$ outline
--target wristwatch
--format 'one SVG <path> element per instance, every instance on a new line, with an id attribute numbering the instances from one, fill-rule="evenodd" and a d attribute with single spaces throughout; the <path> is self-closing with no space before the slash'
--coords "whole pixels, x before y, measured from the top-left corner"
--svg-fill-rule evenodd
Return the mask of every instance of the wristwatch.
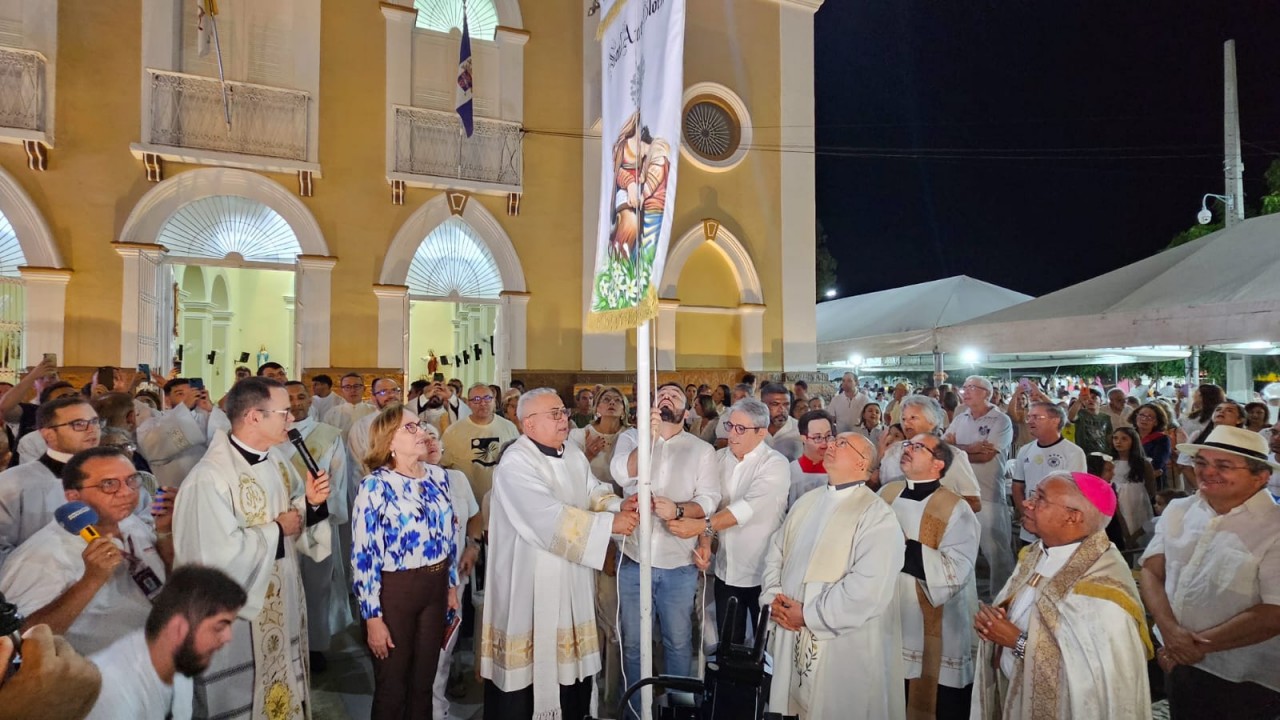
<path id="1" fill-rule="evenodd" d="M 1026 645 L 1028 637 L 1027 638 L 1027 633 L 1023 632 L 1019 636 L 1016 641 L 1013 650 L 1014 655 L 1019 659 L 1023 659 L 1025 655 Z"/>
<path id="2" fill-rule="evenodd" d="M 705 524 L 704 535 L 711 537 L 716 537 L 716 532 L 713 527 L 711 519 L 707 517 Z"/>
<path id="3" fill-rule="evenodd" d="M 680 502 L 675 504 L 676 509 L 676 513 L 674 519 L 678 520 L 683 518 L 685 513 L 683 506 Z"/>

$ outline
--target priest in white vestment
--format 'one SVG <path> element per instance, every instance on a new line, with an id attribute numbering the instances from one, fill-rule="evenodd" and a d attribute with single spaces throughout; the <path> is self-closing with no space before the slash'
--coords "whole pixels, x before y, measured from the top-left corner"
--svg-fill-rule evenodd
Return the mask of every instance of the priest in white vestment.
<path id="1" fill-rule="evenodd" d="M 595 573 L 602 567 L 612 534 L 630 535 L 638 523 L 634 498 L 624 502 L 592 474 L 585 454 L 567 440 L 570 414 L 552 388 L 540 388 L 521 395 L 516 413 L 525 433 L 506 450 L 494 475 L 489 518 L 489 552 L 486 570 L 486 593 L 478 652 L 481 676 L 485 679 L 485 716 L 487 720 L 580 718 L 590 710 L 591 678 L 602 669 L 595 617 Z"/>
<path id="2" fill-rule="evenodd" d="M 902 530 L 893 511 L 865 485 L 878 462 L 877 449 L 866 437 L 849 431 L 828 444 L 824 459 L 829 484 L 805 495 L 793 506 L 783 526 L 773 536 L 766 557 L 760 606 L 769 606 L 775 628 L 770 647 L 774 661 L 769 710 L 807 720 L 888 720 L 905 718 L 904 679 L 898 594 L 905 549 Z"/>
<path id="3" fill-rule="evenodd" d="M 181 486 L 188 474 L 204 455 L 213 436 L 219 431 L 226 431 L 230 426 L 224 413 L 209 401 L 207 391 L 193 389 L 185 378 L 177 378 L 165 384 L 165 402 L 170 408 L 150 418 L 137 427 L 138 450 L 151 466 L 159 486 L 176 488 Z"/>
<path id="4" fill-rule="evenodd" d="M 291 381 L 285 384 L 289 399 L 294 428 L 299 431 L 309 452 L 320 469 L 328 473 L 330 480 L 330 492 L 327 502 L 331 553 L 320 562 L 305 556 L 300 557 L 300 567 L 307 608 L 308 632 L 312 664 L 319 664 L 317 671 L 322 670 L 325 663 L 322 653 L 329 651 L 332 636 L 343 630 L 353 622 L 348 596 L 349 583 L 344 558 L 351 556 L 341 550 L 340 537 L 350 520 L 349 490 L 358 480 L 350 476 L 352 465 L 339 428 L 316 421 L 310 413 L 311 396 L 302 381 Z M 307 473 L 306 463 L 290 441 L 279 446 L 289 458 L 298 477 L 305 477 Z"/>
<path id="5" fill-rule="evenodd" d="M 245 588 L 248 598 L 235 625 L 233 641 L 216 656 L 208 672 L 196 680 L 195 717 L 300 719 L 309 714 L 306 615 L 299 569 L 299 553 L 320 560 L 331 552 L 330 525 L 327 520 L 328 474 L 300 479 L 284 454 L 273 447 L 286 440 L 291 421 L 287 393 L 278 383 L 262 378 L 247 378 L 234 385 L 226 399 L 227 414 L 232 420 L 231 434 L 217 433 L 203 459 L 191 472 L 178 495 L 174 516 L 176 565 L 203 564 L 223 570 Z"/>
<path id="6" fill-rule="evenodd" d="M 356 466 L 355 470 L 362 479 L 374 470 L 365 466 L 365 456 L 369 450 L 369 439 L 371 427 L 379 412 L 390 404 L 402 402 L 402 390 L 397 381 L 386 376 L 373 381 L 371 389 L 374 405 L 374 411 L 353 421 L 346 435 L 352 458 Z"/>
<path id="7" fill-rule="evenodd" d="M 348 373 L 341 378 L 339 388 L 339 394 L 342 400 L 329 408 L 320 418 L 322 422 L 337 427 L 346 435 L 357 420 L 376 413 L 377 409 L 372 405 L 363 401 L 364 383 L 362 376 L 357 373 Z"/>
<path id="8" fill-rule="evenodd" d="M 54 511 L 67 501 L 60 476 L 65 465 L 75 453 L 99 445 L 101 426 L 97 414 L 86 399 L 76 394 L 46 402 L 37 412 L 37 431 L 44 439 L 49 448 L 34 461 L 16 466 L 0 473 L 0 567 L 16 547 L 54 520 Z"/>
<path id="9" fill-rule="evenodd" d="M 906 537 L 905 560 L 899 578 L 899 606 L 901 610 L 905 672 L 909 682 L 907 697 L 908 717 L 968 718 L 974 672 L 972 619 L 978 608 L 974 571 L 980 536 L 980 526 L 974 511 L 958 495 L 939 484 L 954 456 L 951 447 L 932 434 L 920 434 L 902 444 L 900 466 L 907 479 L 884 486 L 879 493 L 896 514 Z M 913 410 L 909 404 L 904 410 L 904 417 Z"/>
<path id="10" fill-rule="evenodd" d="M 910 395 L 901 402 L 902 427 L 906 438 L 912 438 L 920 434 L 941 435 L 945 427 L 947 415 L 938 401 L 925 395 Z M 940 480 L 941 486 L 961 496 L 974 512 L 978 513 L 982 506 L 980 485 L 966 453 L 951 445 L 953 459 Z M 893 481 L 902 481 L 905 477 L 901 467 L 902 445 L 896 444 L 888 448 L 881 469 L 880 483 L 882 488 Z"/>
<path id="11" fill-rule="evenodd" d="M 1042 720 L 1102 718 L 1109 720 L 1149 720 L 1152 716 L 1146 662 L 1153 656 L 1144 608 L 1128 564 L 1107 537 L 1104 529 L 1116 510 L 1116 495 L 1107 481 L 1085 473 L 1055 473 L 1046 477 L 1023 503 L 1023 524 L 1040 539 L 1025 550 L 1010 580 L 996 598 L 994 606 L 982 606 L 973 623 L 981 641 L 972 706 L 973 720 Z"/>

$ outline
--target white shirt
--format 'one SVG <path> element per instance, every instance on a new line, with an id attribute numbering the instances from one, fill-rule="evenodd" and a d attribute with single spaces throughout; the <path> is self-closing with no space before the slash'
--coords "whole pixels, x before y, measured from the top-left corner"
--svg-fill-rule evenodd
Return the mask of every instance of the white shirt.
<path id="1" fill-rule="evenodd" d="M 65 530 L 54 521 L 34 534 L 11 554 L 0 573 L 0 590 L 8 601 L 16 605 L 20 614 L 27 616 L 53 602 L 84 576 L 85 570 L 82 554 L 88 545 L 84 539 Z M 144 626 L 152 604 L 129 574 L 129 561 L 121 564 L 70 626 L 64 636 L 78 652 L 88 655 L 104 649 L 121 637 Z M 166 578 L 164 565 L 155 546 L 154 532 L 131 514 L 119 523 L 120 537 L 114 541 L 116 547 L 130 553 L 148 566 L 162 582 Z"/>
<path id="2" fill-rule="evenodd" d="M 1035 606 L 1035 602 L 1039 597 L 1039 587 L 1044 586 L 1061 570 L 1079 547 L 1082 541 L 1056 547 L 1044 547 L 1045 552 L 1033 571 L 1044 579 L 1036 586 L 1027 585 L 1014 599 L 1009 608 L 1007 618 L 1023 632 L 1027 632 L 1030 624 L 1030 615 Z M 1000 659 L 1000 668 L 1007 678 L 1012 678 L 1015 669 L 1016 657 L 1012 652 L 1002 652 Z"/>
<path id="3" fill-rule="evenodd" d="M 133 720 L 188 720 L 192 717 L 193 679 L 180 673 L 174 673 L 172 684 L 165 684 L 154 669 L 143 629 L 137 629 L 89 658 L 100 670 L 102 677 L 102 688 L 95 705 L 86 720 L 116 720 L 126 718 Z"/>
<path id="4" fill-rule="evenodd" d="M 730 510 L 738 524 L 719 533 L 720 543 L 715 559 L 715 575 L 730 586 L 748 588 L 761 585 L 765 556 L 771 536 L 781 525 L 785 512 L 790 480 L 789 464 L 783 456 L 762 442 L 739 462 L 729 447 L 717 451 L 721 496 L 719 509 Z"/>
<path id="5" fill-rule="evenodd" d="M 806 473 L 802 468 L 798 459 L 790 463 L 789 468 L 791 477 L 787 506 L 788 510 L 804 494 L 814 489 L 827 485 L 829 478 L 826 473 Z"/>
<path id="6" fill-rule="evenodd" d="M 330 392 L 330 394 L 324 397 L 313 395 L 311 401 L 311 407 L 309 415 L 318 421 L 323 421 L 323 418 L 327 411 L 346 401 L 338 392 Z"/>
<path id="7" fill-rule="evenodd" d="M 706 517 L 711 517 L 719 504 L 721 493 L 715 450 L 695 435 L 683 431 L 668 439 L 659 437 L 654 444 L 650 464 L 650 475 L 653 495 L 666 497 L 676 502 L 694 502 L 701 507 Z M 681 539 L 671 534 L 664 523 L 655 519 L 651 536 L 652 567 L 664 569 L 680 568 L 691 564 L 697 538 Z M 638 444 L 638 431 L 632 427 L 619 435 L 610 468 L 612 478 L 629 496 L 637 493 L 637 479 L 628 473 L 628 459 Z M 638 533 L 632 533 L 624 542 L 624 553 L 633 560 L 639 560 Z"/>
<path id="8" fill-rule="evenodd" d="M 871 402 L 870 397 L 860 389 L 851 397 L 842 392 L 836 394 L 826 408 L 828 413 L 835 417 L 837 426 L 836 434 L 847 432 L 851 431 L 860 421 L 862 412 L 867 403 Z"/>
<path id="9" fill-rule="evenodd" d="M 781 454 L 789 461 L 797 459 L 803 451 L 803 440 L 799 433 L 798 422 L 795 418 L 788 417 L 786 424 L 775 434 L 766 433 L 764 442 Z"/>
<path id="10" fill-rule="evenodd" d="M 1280 605 L 1280 508 L 1263 489 L 1224 515 L 1220 515 L 1198 495 L 1171 502 L 1156 524 L 1155 535 L 1142 558 L 1165 555 L 1165 591 L 1178 624 L 1193 632 L 1215 627 L 1257 604 Z M 1263 643 L 1208 654 L 1196 667 L 1228 681 L 1256 683 L 1280 692 L 1280 637 L 1273 637 Z"/>
<path id="11" fill-rule="evenodd" d="M 1031 497 L 1039 483 L 1048 475 L 1055 472 L 1086 472 L 1086 458 L 1082 448 L 1060 436 L 1058 441 L 1046 447 L 1041 446 L 1038 441 L 1028 443 L 1019 450 L 1017 458 L 1012 468 L 1013 481 L 1025 483 L 1024 497 Z M 1019 536 L 1026 542 L 1033 542 L 1037 537 L 1023 529 Z"/>
<path id="12" fill-rule="evenodd" d="M 968 407 L 955 416 L 945 434 L 952 437 L 957 445 L 969 445 L 984 441 L 989 442 L 997 448 L 997 454 L 992 460 L 981 463 L 970 463 L 981 491 L 981 499 L 984 504 L 989 502 L 1005 504 L 1008 490 L 1005 480 L 1006 466 L 1010 458 L 1013 436 L 1012 424 L 1009 417 L 991 405 L 982 416 L 975 418 Z"/>

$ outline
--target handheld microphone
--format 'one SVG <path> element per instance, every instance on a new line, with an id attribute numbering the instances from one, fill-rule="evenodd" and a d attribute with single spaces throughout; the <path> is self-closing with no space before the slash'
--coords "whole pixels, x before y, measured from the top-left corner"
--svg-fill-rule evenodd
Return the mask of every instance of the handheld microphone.
<path id="1" fill-rule="evenodd" d="M 80 501 L 72 501 L 61 506 L 55 512 L 55 521 L 64 529 L 70 533 L 82 537 L 87 543 L 101 537 L 94 525 L 99 519 L 93 508 Z"/>
<path id="2" fill-rule="evenodd" d="M 321 470 L 305 444 L 300 432 L 296 429 L 289 429 L 288 436 L 290 441 L 302 458 L 305 465 L 313 476 L 319 477 Z"/>

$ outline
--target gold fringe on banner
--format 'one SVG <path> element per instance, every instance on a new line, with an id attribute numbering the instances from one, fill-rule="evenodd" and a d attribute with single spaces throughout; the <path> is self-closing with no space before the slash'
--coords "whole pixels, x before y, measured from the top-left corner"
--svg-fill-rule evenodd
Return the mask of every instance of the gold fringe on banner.
<path id="1" fill-rule="evenodd" d="M 654 288 L 650 287 L 639 304 L 630 308 L 589 313 L 587 318 L 586 331 L 594 333 L 615 332 L 636 328 L 642 323 L 656 318 L 658 314 L 658 299 Z"/>
<path id="2" fill-rule="evenodd" d="M 598 26 L 596 37 L 597 42 L 602 41 L 608 27 L 617 17 L 621 12 L 622 8 L 627 4 L 628 0 L 616 0 L 607 13 L 601 20 Z"/>

